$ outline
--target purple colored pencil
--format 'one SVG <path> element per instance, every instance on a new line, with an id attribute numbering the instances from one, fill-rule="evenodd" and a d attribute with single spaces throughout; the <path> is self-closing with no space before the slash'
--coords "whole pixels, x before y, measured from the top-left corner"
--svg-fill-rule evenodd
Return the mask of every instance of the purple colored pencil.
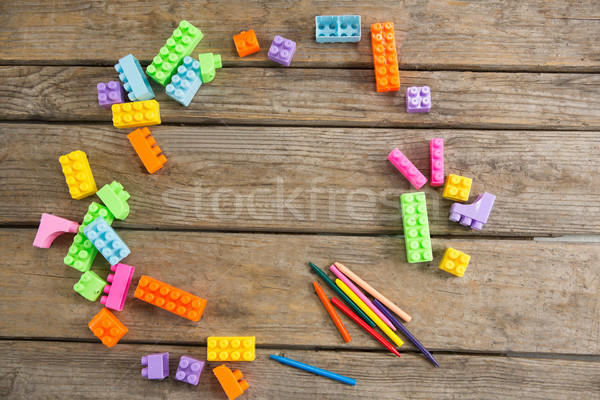
<path id="1" fill-rule="evenodd" d="M 423 354 L 426 358 L 430 360 L 435 366 L 440 367 L 439 363 L 437 361 L 431 353 L 420 343 L 396 317 L 378 300 L 374 298 L 373 304 L 404 334 Z"/>

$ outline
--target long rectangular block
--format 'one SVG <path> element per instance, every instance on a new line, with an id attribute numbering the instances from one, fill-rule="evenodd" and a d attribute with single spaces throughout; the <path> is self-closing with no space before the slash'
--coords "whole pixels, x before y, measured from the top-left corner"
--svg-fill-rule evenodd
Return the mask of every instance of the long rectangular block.
<path id="1" fill-rule="evenodd" d="M 207 361 L 218 361 L 222 362 L 227 361 L 253 361 L 255 358 L 255 336 L 248 337 L 208 337 L 207 342 Z"/>
<path id="2" fill-rule="evenodd" d="M 406 193 L 401 196 L 401 209 L 408 263 L 427 262 L 433 260 L 425 194 L 422 192 Z"/>
<path id="3" fill-rule="evenodd" d="M 388 159 L 403 175 L 416 189 L 420 189 L 427 181 L 425 177 L 399 149 L 395 148 L 388 156 Z"/>
<path id="4" fill-rule="evenodd" d="M 167 158 L 162 153 L 161 148 L 157 145 L 148 128 L 144 127 L 145 128 L 138 129 L 128 134 L 128 138 L 142 162 L 149 173 L 153 173 L 162 168 L 167 161 Z"/>
<path id="5" fill-rule="evenodd" d="M 338 16 L 315 16 L 316 30 L 316 41 L 319 43 L 338 43 L 359 42 L 361 38 L 361 19 L 360 15 L 342 15 Z"/>
<path id="6" fill-rule="evenodd" d="M 116 104 L 112 106 L 113 123 L 116 128 L 131 128 L 145 126 L 156 125 L 161 123 L 160 115 L 159 104 L 156 100 L 147 100 L 149 101 L 144 101 L 120 104 Z"/>
<path id="7" fill-rule="evenodd" d="M 125 264 L 119 263 L 110 267 L 113 274 L 109 274 L 107 278 L 108 283 L 104 288 L 104 292 L 109 296 L 102 296 L 100 300 L 105 307 L 118 311 L 122 311 L 127 294 L 135 268 L 135 267 Z"/>
<path id="8" fill-rule="evenodd" d="M 383 23 L 376 23 L 371 25 L 372 50 L 374 62 L 376 80 L 377 88 L 377 92 L 398 91 L 400 87 L 399 71 L 396 48 L 394 28 L 392 21 Z"/>
<path id="9" fill-rule="evenodd" d="M 155 96 L 151 87 L 137 59 L 131 54 L 119 59 L 119 63 L 114 66 L 119 75 L 119 79 L 123 82 L 123 87 L 128 93 L 128 98 L 132 101 L 141 101 L 153 99 Z"/>
<path id="10" fill-rule="evenodd" d="M 177 72 L 172 78 L 170 83 L 166 88 L 166 94 L 181 104 L 187 107 L 197 92 L 202 83 L 200 76 L 200 62 L 189 57 L 184 57 L 183 64 L 178 67 Z"/>
<path id="11" fill-rule="evenodd" d="M 70 193 L 73 199 L 79 200 L 97 193 L 97 188 L 86 154 L 79 149 L 68 154 L 60 156 L 59 159 Z"/>
<path id="12" fill-rule="evenodd" d="M 85 235 L 112 266 L 116 264 L 128 255 L 130 254 L 130 250 L 127 246 L 103 217 L 99 217 L 84 228 L 84 233 Z"/>
<path id="13" fill-rule="evenodd" d="M 435 138 L 430 141 L 430 157 L 431 179 L 431 186 L 442 186 L 444 183 L 444 146 L 442 138 Z"/>

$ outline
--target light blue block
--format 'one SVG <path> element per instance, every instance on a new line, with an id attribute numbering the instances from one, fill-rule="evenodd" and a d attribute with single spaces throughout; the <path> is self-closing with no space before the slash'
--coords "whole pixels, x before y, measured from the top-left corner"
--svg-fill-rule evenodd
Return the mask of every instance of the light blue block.
<path id="1" fill-rule="evenodd" d="M 344 15 L 340 16 L 315 16 L 316 28 L 316 41 L 319 43 L 340 43 L 359 42 L 361 38 L 361 17 L 358 15 Z"/>
<path id="2" fill-rule="evenodd" d="M 170 84 L 166 86 L 166 94 L 181 104 L 187 107 L 197 92 L 202 83 L 200 76 L 200 62 L 188 56 L 184 58 L 182 65 L 178 67 L 177 72 L 172 78 Z"/>
<path id="3" fill-rule="evenodd" d="M 111 265 L 115 265 L 128 255 L 130 254 L 130 250 L 127 246 L 116 233 L 113 228 L 111 228 L 101 215 L 83 229 L 83 233 L 106 259 Z"/>
<path id="4" fill-rule="evenodd" d="M 119 59 L 119 63 L 114 66 L 119 75 L 119 79 L 123 82 L 124 89 L 128 92 L 128 96 L 131 101 L 141 101 L 150 100 L 155 98 L 153 91 L 137 59 L 131 54 Z"/>

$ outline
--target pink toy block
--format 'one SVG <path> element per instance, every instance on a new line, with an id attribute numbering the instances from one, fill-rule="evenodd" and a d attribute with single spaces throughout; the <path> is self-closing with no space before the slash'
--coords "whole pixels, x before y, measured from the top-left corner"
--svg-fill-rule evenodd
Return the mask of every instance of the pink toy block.
<path id="1" fill-rule="evenodd" d="M 420 189 L 427 181 L 425 177 L 403 154 L 397 147 L 388 155 L 388 160 L 397 168 L 416 189 Z"/>
<path id="2" fill-rule="evenodd" d="M 38 230 L 33 242 L 33 246 L 41 248 L 50 248 L 51 245 L 55 238 L 64 233 L 77 233 L 80 225 L 77 223 L 54 215 L 43 213 Z"/>
<path id="3" fill-rule="evenodd" d="M 444 183 L 444 170 L 443 147 L 443 138 L 435 138 L 430 141 L 430 149 L 431 171 L 431 186 L 442 186 Z"/>
<path id="4" fill-rule="evenodd" d="M 127 293 L 129 288 L 135 267 L 125 264 L 119 263 L 110 267 L 114 274 L 109 274 L 107 278 L 108 283 L 104 288 L 104 292 L 109 296 L 102 296 L 100 302 L 108 308 L 118 311 L 122 311 Z"/>

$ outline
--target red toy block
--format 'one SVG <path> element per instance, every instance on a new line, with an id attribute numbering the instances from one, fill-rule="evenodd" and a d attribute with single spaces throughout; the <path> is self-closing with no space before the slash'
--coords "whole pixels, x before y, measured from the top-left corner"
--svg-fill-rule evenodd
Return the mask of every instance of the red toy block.
<path id="1" fill-rule="evenodd" d="M 77 223 L 51 214 L 43 213 L 38 230 L 33 242 L 33 246 L 41 248 L 50 248 L 51 245 L 55 238 L 64 233 L 77 233 L 80 225 Z"/>

